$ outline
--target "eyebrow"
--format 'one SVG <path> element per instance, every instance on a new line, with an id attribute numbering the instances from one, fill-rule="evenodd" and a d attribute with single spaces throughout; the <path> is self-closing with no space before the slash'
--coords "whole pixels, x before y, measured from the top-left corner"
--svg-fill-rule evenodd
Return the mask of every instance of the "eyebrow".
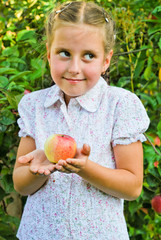
<path id="1" fill-rule="evenodd" d="M 99 55 L 99 51 L 95 49 L 85 49 L 84 48 L 83 53 L 92 53 L 97 55 L 98 53 Z M 59 46 L 61 47 L 54 48 L 54 52 L 55 50 L 56 52 L 59 51 L 66 51 L 71 52 L 71 50 L 67 48 L 66 48 Z"/>
<path id="2" fill-rule="evenodd" d="M 71 51 L 69 49 L 62 47 L 58 47 L 53 49 L 56 51 Z"/>

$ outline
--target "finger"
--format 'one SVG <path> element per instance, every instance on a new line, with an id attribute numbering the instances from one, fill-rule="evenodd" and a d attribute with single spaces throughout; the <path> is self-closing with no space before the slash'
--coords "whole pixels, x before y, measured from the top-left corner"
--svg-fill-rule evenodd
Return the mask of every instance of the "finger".
<path id="1" fill-rule="evenodd" d="M 67 160 L 66 158 L 66 163 L 71 166 L 71 165 L 77 167 L 81 166 L 80 165 L 80 161 L 79 161 L 76 159 L 72 158 L 68 158 Z"/>
<path id="2" fill-rule="evenodd" d="M 29 168 L 29 169 L 31 173 L 36 174 L 37 174 L 38 170 L 38 168 L 32 167 Z"/>
<path id="3" fill-rule="evenodd" d="M 53 169 L 53 166 L 52 168 L 49 166 L 48 166 L 44 168 L 39 168 L 37 172 L 40 174 L 47 175 L 49 175 L 55 171 L 55 165 Z"/>
<path id="4" fill-rule="evenodd" d="M 59 171 L 65 173 L 71 173 L 68 169 L 64 169 L 66 168 L 60 165 L 56 165 L 55 168 Z"/>
<path id="5" fill-rule="evenodd" d="M 89 145 L 87 144 L 83 144 L 83 146 L 81 152 L 83 154 L 87 156 L 91 155 L 90 154 L 90 150 L 91 150 Z"/>
<path id="6" fill-rule="evenodd" d="M 56 168 L 59 172 L 60 171 L 67 173 L 76 173 L 80 171 L 81 166 L 79 162 L 81 162 L 76 160 L 77 159 L 68 159 L 66 160 L 59 160 L 57 164 L 56 163 Z M 68 164 L 67 161 L 67 160 L 71 161 L 72 164 Z M 77 164 L 78 162 L 78 166 Z"/>
<path id="7" fill-rule="evenodd" d="M 51 165 L 49 165 L 47 169 L 52 173 L 55 171 L 55 165 L 53 164 Z"/>
<path id="8" fill-rule="evenodd" d="M 80 161 L 76 159 L 68 159 L 67 158 L 66 163 L 63 167 L 65 169 L 70 172 L 75 172 L 75 173 L 79 172 L 82 167 L 81 161 Z"/>
<path id="9" fill-rule="evenodd" d="M 51 172 L 47 169 L 30 169 L 31 173 L 35 175 L 43 176 L 47 176 L 51 174 Z"/>
<path id="10" fill-rule="evenodd" d="M 43 176 L 47 176 L 51 174 L 51 173 L 48 169 L 44 169 L 42 170 L 38 170 L 38 174 Z"/>
<path id="11" fill-rule="evenodd" d="M 70 158 L 66 160 L 67 166 L 68 169 L 70 165 L 70 167 L 79 168 L 79 169 L 82 168 L 84 165 L 84 161 L 82 158 L 81 160 L 79 159 Z"/>
<path id="12" fill-rule="evenodd" d="M 33 156 L 30 152 L 29 154 L 19 157 L 18 160 L 19 163 L 29 163 L 32 159 L 33 161 Z"/>
<path id="13" fill-rule="evenodd" d="M 78 173 L 80 170 L 80 168 L 76 168 L 72 166 L 73 167 L 64 167 L 66 171 L 70 172 L 71 173 Z"/>
<path id="14" fill-rule="evenodd" d="M 41 174 L 37 172 L 38 173 L 34 173 L 32 172 L 33 175 L 41 176 L 45 176 L 45 174 Z"/>
<path id="15" fill-rule="evenodd" d="M 57 165 L 64 166 L 66 166 L 67 163 L 66 160 L 59 160 L 57 163 Z"/>

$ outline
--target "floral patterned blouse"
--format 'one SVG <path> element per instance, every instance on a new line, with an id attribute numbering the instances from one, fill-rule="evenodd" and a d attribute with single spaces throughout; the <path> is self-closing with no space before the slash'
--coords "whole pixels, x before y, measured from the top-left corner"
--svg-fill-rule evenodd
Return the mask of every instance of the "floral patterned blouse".
<path id="1" fill-rule="evenodd" d="M 20 118 L 17 120 L 20 128 L 19 137 L 31 136 L 35 140 L 37 149 L 43 149 L 46 138 L 52 134 L 67 134 L 76 139 L 78 147 L 82 147 L 83 143 L 88 143 L 91 147 L 90 160 L 108 168 L 115 169 L 115 158 L 113 152 L 113 147 L 117 144 L 129 144 L 138 140 L 143 141 L 146 139 L 142 133 L 149 127 L 149 119 L 141 102 L 136 95 L 124 89 L 107 85 L 104 79 L 100 78 L 96 85 L 84 95 L 71 99 L 67 109 L 62 92 L 57 85 L 25 95 L 20 102 L 19 107 Z M 18 239 L 23 240 L 121 240 L 128 240 L 129 238 L 123 212 L 123 200 L 104 193 L 90 184 L 75 173 L 68 174 L 59 172 L 54 172 L 49 178 L 46 184 L 38 191 L 32 195 L 28 196 L 17 235 Z"/>

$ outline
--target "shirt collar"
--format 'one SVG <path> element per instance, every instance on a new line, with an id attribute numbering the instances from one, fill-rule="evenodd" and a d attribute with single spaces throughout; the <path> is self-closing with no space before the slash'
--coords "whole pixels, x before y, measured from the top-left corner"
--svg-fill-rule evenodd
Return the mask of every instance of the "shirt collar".
<path id="1" fill-rule="evenodd" d="M 96 85 L 85 94 L 81 96 L 76 98 L 76 99 L 81 106 L 86 110 L 90 112 L 93 112 L 97 111 L 102 100 L 102 97 L 108 86 L 105 80 L 104 80 L 101 76 L 99 80 L 96 84 Z"/>
<path id="2" fill-rule="evenodd" d="M 90 112 L 94 112 L 97 111 L 98 108 L 102 99 L 102 97 L 105 91 L 108 86 L 105 80 L 104 80 L 101 76 L 99 80 L 96 84 L 96 85 L 85 94 L 81 96 L 74 98 L 73 99 L 73 100 L 78 102 L 82 108 L 83 107 L 86 110 Z M 47 95 L 44 105 L 45 108 L 49 107 L 59 100 L 62 102 L 64 102 L 63 92 L 61 90 L 57 85 L 54 85 L 50 90 Z"/>
<path id="3" fill-rule="evenodd" d="M 57 102 L 59 99 L 62 103 L 64 100 L 63 93 L 59 87 L 55 84 L 55 85 L 51 87 L 47 95 L 44 103 L 44 107 L 47 108 L 51 106 Z"/>

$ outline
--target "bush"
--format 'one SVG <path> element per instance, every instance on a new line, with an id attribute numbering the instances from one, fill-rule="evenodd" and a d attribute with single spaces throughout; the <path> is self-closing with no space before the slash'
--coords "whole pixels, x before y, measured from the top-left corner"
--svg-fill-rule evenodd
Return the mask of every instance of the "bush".
<path id="1" fill-rule="evenodd" d="M 161 194 L 161 156 L 160 158 L 161 146 L 160 140 L 161 136 L 161 31 L 160 27 L 161 21 L 161 8 L 158 1 L 154 2 L 137 0 L 132 1 L 98 1 L 97 3 L 110 10 L 116 22 L 116 41 L 115 54 L 110 69 L 109 81 L 111 85 L 115 85 L 128 89 L 137 94 L 143 103 L 151 120 L 150 128 L 146 134 L 149 139 L 155 146 L 155 151 L 148 141 L 143 144 L 144 150 L 144 177 L 143 190 L 140 197 L 135 201 L 129 202 L 125 202 L 125 214 L 128 224 L 129 232 L 131 239 L 138 240 L 161 239 L 161 216 L 154 211 L 151 206 L 151 199 L 156 195 Z M 45 47 L 44 26 L 46 13 L 52 8 L 53 1 L 33 0 L 22 1 L 12 0 L 2 0 L 0 23 L 0 95 L 0 160 L 0 239 L 16 239 L 15 235 L 18 227 L 23 207 L 26 199 L 20 196 L 13 190 L 12 173 L 16 157 L 17 147 L 19 142 L 17 121 L 18 117 L 17 107 L 20 100 L 27 91 L 32 91 L 50 86 L 51 82 L 48 65 L 45 56 Z M 54 1 L 54 5 L 55 3 L 64 1 Z"/>

